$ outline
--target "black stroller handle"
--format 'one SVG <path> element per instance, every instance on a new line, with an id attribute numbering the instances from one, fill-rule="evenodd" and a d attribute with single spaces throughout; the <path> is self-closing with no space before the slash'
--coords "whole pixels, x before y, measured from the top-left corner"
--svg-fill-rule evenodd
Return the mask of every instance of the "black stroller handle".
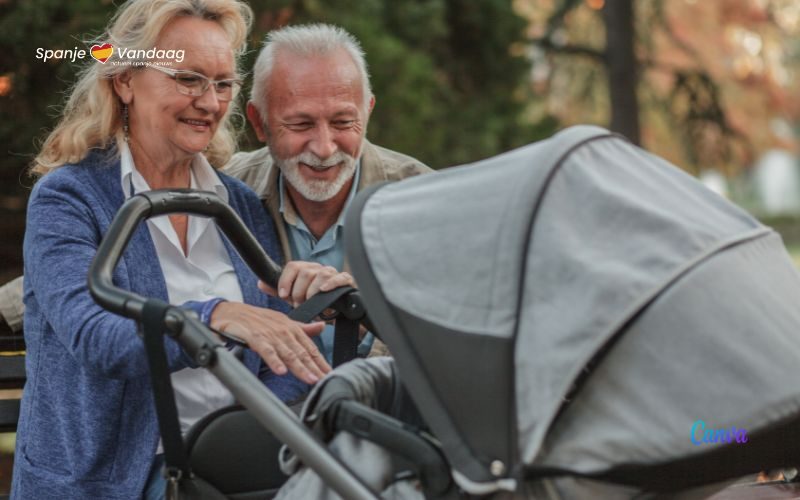
<path id="1" fill-rule="evenodd" d="M 112 274 L 134 231 L 141 221 L 152 217 L 174 213 L 189 213 L 213 218 L 238 251 L 245 262 L 262 281 L 276 289 L 282 268 L 270 258 L 233 209 L 213 192 L 184 189 L 171 189 L 144 192 L 135 195 L 125 202 L 112 222 L 98 249 L 88 273 L 89 287 L 93 297 L 99 304 L 108 310 L 139 321 L 145 299 L 137 294 L 117 288 L 112 282 Z"/>
<path id="2" fill-rule="evenodd" d="M 302 461 L 313 469 L 343 498 L 358 500 L 377 500 L 377 496 L 301 422 L 297 416 L 268 389 L 192 314 L 178 307 L 170 306 L 164 317 L 165 329 L 199 365 L 211 371 L 253 415 L 262 425 L 290 448 Z M 275 287 L 282 269 L 267 255 L 234 211 L 213 192 L 180 189 L 147 191 L 133 196 L 122 205 L 101 242 L 88 271 L 88 286 L 91 294 L 97 303 L 107 310 L 141 322 L 145 303 L 156 301 L 115 286 L 112 281 L 113 272 L 139 223 L 148 218 L 173 213 L 184 213 L 212 217 L 237 249 L 244 260 L 262 281 Z"/>
<path id="3" fill-rule="evenodd" d="M 277 290 L 282 268 L 271 259 L 242 221 L 236 212 L 215 193 L 188 189 L 168 189 L 143 192 L 135 195 L 125 202 L 118 212 L 102 240 L 88 273 L 89 289 L 95 301 L 107 310 L 138 321 L 142 316 L 142 309 L 145 298 L 112 285 L 112 274 L 137 225 L 148 218 L 175 213 L 186 213 L 214 218 L 216 223 L 235 247 L 244 261 L 260 280 Z M 369 331 L 378 334 L 366 314 L 360 294 L 357 289 L 349 288 L 346 293 L 337 293 L 342 297 L 337 304 L 336 310 L 348 318 L 363 323 Z M 320 293 L 314 304 L 323 302 L 326 296 L 333 296 L 332 291 Z M 329 305 L 324 303 L 319 310 L 314 310 L 309 317 L 300 321 L 307 322 Z M 304 313 L 309 312 L 306 306 Z"/>

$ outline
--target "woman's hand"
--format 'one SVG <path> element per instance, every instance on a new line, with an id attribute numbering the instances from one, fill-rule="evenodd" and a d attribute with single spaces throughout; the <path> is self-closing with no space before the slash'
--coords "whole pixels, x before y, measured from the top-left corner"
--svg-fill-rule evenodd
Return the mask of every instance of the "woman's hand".
<path id="1" fill-rule="evenodd" d="M 290 261 L 284 268 L 279 280 L 277 292 L 260 280 L 258 285 L 261 290 L 272 295 L 276 295 L 296 307 L 319 292 L 326 292 L 342 286 L 356 286 L 352 276 L 345 272 L 338 272 L 335 268 L 311 262 L 299 261 Z"/>
<path id="2" fill-rule="evenodd" d="M 215 307 L 210 320 L 210 327 L 228 333 L 241 339 L 254 351 L 260 355 L 274 373 L 282 375 L 289 371 L 306 383 L 313 384 L 332 369 L 309 337 L 321 334 L 325 324 L 321 322 L 305 324 L 291 320 L 285 314 L 272 310 L 235 302 L 221 302 Z"/>

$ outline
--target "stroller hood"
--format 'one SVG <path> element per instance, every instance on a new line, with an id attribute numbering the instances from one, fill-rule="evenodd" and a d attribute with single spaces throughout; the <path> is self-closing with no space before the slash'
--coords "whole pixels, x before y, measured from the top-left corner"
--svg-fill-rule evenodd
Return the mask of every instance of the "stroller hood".
<path id="1" fill-rule="evenodd" d="M 729 464 L 757 451 L 759 433 L 798 416 L 800 393 L 791 382 L 799 377 L 800 281 L 778 235 L 671 164 L 600 128 L 582 126 L 566 130 L 549 139 L 484 161 L 378 187 L 361 194 L 347 215 L 347 255 L 373 322 L 394 355 L 403 381 L 442 445 L 460 485 L 473 492 L 515 488 L 516 481 L 553 473 L 608 475 L 624 483 L 627 471 L 644 478 L 648 469 L 695 459 Z M 751 443 L 703 443 L 697 420 L 707 429 L 746 429 Z M 682 471 L 664 483 L 680 487 Z"/>

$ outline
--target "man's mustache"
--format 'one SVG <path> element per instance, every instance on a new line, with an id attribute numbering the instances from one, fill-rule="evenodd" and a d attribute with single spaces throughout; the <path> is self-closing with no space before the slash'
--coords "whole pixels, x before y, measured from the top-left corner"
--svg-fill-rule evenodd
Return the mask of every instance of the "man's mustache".
<path id="1" fill-rule="evenodd" d="M 354 162 L 354 158 L 347 154 L 341 151 L 337 151 L 332 155 L 324 160 L 313 153 L 309 152 L 304 152 L 291 159 L 295 164 L 302 163 L 312 168 L 319 169 L 329 168 L 350 160 Z"/>

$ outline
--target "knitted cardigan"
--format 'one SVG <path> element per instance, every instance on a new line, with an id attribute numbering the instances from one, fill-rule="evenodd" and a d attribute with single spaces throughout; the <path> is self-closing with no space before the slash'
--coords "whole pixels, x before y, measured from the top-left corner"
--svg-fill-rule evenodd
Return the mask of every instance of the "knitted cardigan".
<path id="1" fill-rule="evenodd" d="M 87 270 L 101 240 L 123 200 L 119 159 L 114 150 L 94 151 L 78 164 L 63 166 L 38 181 L 29 200 L 24 244 L 26 368 L 28 377 L 21 404 L 11 498 L 20 499 L 140 498 L 157 446 L 159 434 L 144 348 L 133 321 L 108 312 L 99 307 L 90 296 L 87 286 Z M 140 223 L 112 276 L 116 285 L 146 297 L 168 300 L 166 285 L 147 226 Z M 280 260 L 274 229 L 257 196 L 241 182 L 219 173 L 229 195 L 229 203 L 273 259 Z M 309 387 L 291 375 L 275 376 L 254 352 L 246 349 L 242 361 L 284 402 L 303 396 Z M 245 303 L 286 311 L 286 304 L 259 292 L 256 278 L 223 235 L 224 242 L 240 284 Z M 191 366 L 191 360 L 171 338 L 164 341 L 171 371 Z M 204 303 L 191 302 L 185 305 L 198 311 Z"/>

